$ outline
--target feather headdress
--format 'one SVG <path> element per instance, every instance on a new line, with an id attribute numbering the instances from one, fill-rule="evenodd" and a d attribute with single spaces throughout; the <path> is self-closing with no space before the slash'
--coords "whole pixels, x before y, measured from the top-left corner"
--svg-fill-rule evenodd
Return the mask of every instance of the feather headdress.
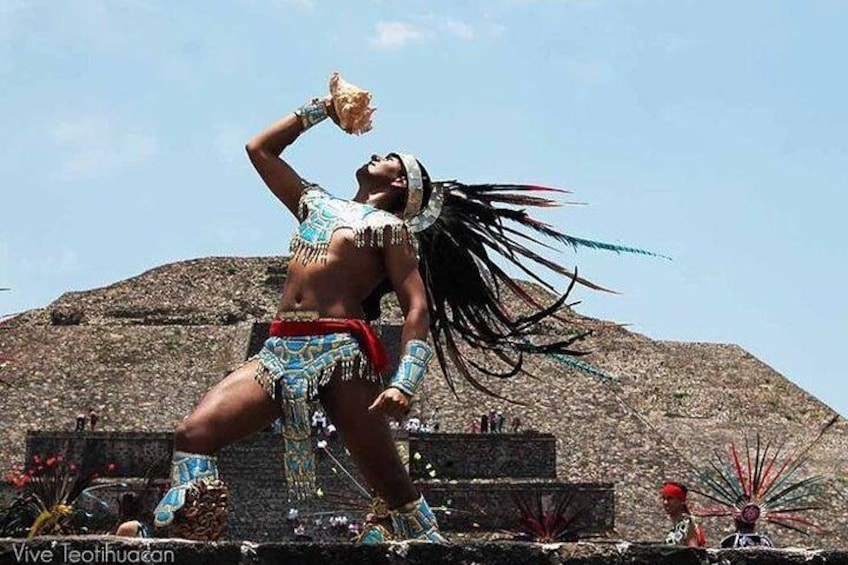
<path id="1" fill-rule="evenodd" d="M 811 529 L 819 529 L 818 525 L 805 516 L 808 512 L 821 509 L 820 500 L 825 479 L 822 475 L 808 475 L 802 472 L 809 450 L 835 420 L 831 420 L 812 443 L 794 453 L 783 454 L 785 444 L 773 445 L 771 441 L 762 442 L 758 433 L 753 446 L 746 438 L 743 452 L 734 444 L 730 445 L 726 454 L 714 451 L 709 467 L 701 476 L 698 484 L 690 489 L 717 505 L 697 511 L 698 516 L 731 516 L 737 521 L 752 526 L 760 519 L 776 525 L 806 534 Z"/>
<path id="2" fill-rule="evenodd" d="M 524 354 L 547 354 L 556 361 L 597 376 L 605 373 L 577 359 L 586 353 L 572 347 L 590 332 L 574 325 L 568 333 L 553 340 L 540 340 L 538 334 L 539 323 L 553 318 L 563 321 L 557 314 L 566 302 L 573 287 L 577 284 L 598 290 L 605 289 L 531 249 L 531 245 L 551 250 L 559 246 L 658 256 L 648 251 L 572 236 L 532 217 L 526 208 L 546 208 L 560 205 L 552 197 L 569 191 L 544 186 L 511 184 L 464 184 L 457 181 L 433 182 L 421 213 L 428 214 L 428 199 L 437 194 L 439 213 L 430 212 L 426 227 L 418 232 L 420 259 L 419 266 L 427 293 L 432 336 L 436 356 L 451 389 L 456 394 L 455 385 L 448 368 L 448 361 L 465 380 L 478 390 L 498 396 L 480 381 L 480 376 L 507 378 L 523 373 Z M 551 304 L 544 305 L 506 272 L 499 261 L 516 269 L 548 290 L 555 290 L 543 277 L 544 271 L 569 279 L 566 291 Z M 467 355 L 469 348 L 484 352 L 492 362 L 479 363 Z M 521 313 L 508 308 L 505 298 L 510 294 L 519 299 Z"/>

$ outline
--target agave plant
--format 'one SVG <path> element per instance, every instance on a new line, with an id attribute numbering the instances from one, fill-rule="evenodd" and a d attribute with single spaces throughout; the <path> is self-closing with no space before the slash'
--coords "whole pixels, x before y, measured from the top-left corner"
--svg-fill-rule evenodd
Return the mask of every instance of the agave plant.
<path id="1" fill-rule="evenodd" d="M 33 457 L 32 465 L 25 471 L 18 465 L 6 476 L 6 480 L 19 490 L 19 496 L 6 510 L 0 518 L 0 536 L 19 536 L 25 531 L 26 537 L 30 539 L 38 535 L 69 535 L 87 532 L 85 523 L 89 517 L 79 503 L 83 498 L 102 486 L 92 486 L 92 481 L 97 477 L 97 473 L 83 474 L 75 464 L 69 462 L 61 455 L 53 456 L 43 459 L 37 455 Z M 107 465 L 107 471 L 115 470 L 114 462 Z"/>
<path id="2" fill-rule="evenodd" d="M 575 493 L 571 491 L 564 492 L 560 491 L 552 492 L 533 491 L 513 494 L 513 500 L 518 508 L 520 515 L 520 523 L 523 530 L 523 537 L 528 538 L 535 542 L 546 543 L 562 541 L 573 541 L 577 539 L 580 529 L 579 518 L 586 509 L 575 504 Z"/>

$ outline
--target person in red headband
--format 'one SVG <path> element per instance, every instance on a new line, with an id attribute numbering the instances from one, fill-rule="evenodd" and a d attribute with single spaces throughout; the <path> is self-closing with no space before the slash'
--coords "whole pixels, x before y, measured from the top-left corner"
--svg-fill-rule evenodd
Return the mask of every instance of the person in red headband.
<path id="1" fill-rule="evenodd" d="M 671 545 L 682 545 L 692 547 L 703 547 L 707 544 L 703 528 L 693 518 L 688 508 L 687 501 L 688 488 L 678 482 L 665 482 L 661 490 L 661 496 L 664 509 L 671 519 L 673 526 L 666 537 L 665 542 Z"/>

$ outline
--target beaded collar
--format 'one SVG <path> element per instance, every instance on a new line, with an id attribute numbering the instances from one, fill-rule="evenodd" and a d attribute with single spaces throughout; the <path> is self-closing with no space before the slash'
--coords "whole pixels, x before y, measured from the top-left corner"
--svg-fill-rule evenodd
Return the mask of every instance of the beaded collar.
<path id="1" fill-rule="evenodd" d="M 339 229 L 346 228 L 353 230 L 355 247 L 384 247 L 387 243 L 394 245 L 409 241 L 415 245 L 416 239 L 405 237 L 406 225 L 400 218 L 388 212 L 358 202 L 336 198 L 317 185 L 304 182 L 304 189 L 298 208 L 298 215 L 301 222 L 297 232 L 292 239 L 290 247 L 292 258 L 307 264 L 314 261 L 324 261 L 334 232 Z M 389 242 L 385 241 L 384 233 L 389 228 Z"/>

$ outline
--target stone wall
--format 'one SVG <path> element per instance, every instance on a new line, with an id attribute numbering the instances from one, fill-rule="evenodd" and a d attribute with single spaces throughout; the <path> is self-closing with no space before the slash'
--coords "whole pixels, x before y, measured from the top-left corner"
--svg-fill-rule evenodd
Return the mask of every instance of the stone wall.
<path id="1" fill-rule="evenodd" d="M 703 550 L 662 545 L 569 543 L 564 544 L 482 543 L 442 546 L 430 544 L 399 544 L 372 546 L 341 544 L 286 543 L 260 544 L 229 542 L 210 544 L 172 540 L 129 540 L 111 537 L 78 537 L 74 538 L 39 538 L 32 541 L 0 539 L 0 565 L 18 565 L 24 561 L 22 552 L 26 549 L 29 562 L 52 563 L 59 565 L 85 563 L 98 564 L 135 562 L 174 563 L 181 565 L 269 565 L 283 563 L 306 565 L 458 565 L 482 564 L 497 565 L 848 565 L 848 553 L 839 551 L 771 550 Z"/>
<path id="2" fill-rule="evenodd" d="M 11 504 L 14 499 L 17 495 L 17 490 L 11 483 L 0 482 L 0 508 L 4 508 Z"/>
<path id="3" fill-rule="evenodd" d="M 523 531 L 520 517 L 519 504 L 525 504 L 534 511 L 540 504 L 551 510 L 552 515 L 560 514 L 570 538 L 608 537 L 614 529 L 615 506 L 613 484 L 586 483 L 534 482 L 526 481 L 493 483 L 485 481 L 466 483 L 451 481 L 425 482 L 421 481 L 416 484 L 432 506 L 451 509 L 439 518 L 441 527 L 447 531 L 491 531 L 510 532 L 519 537 Z M 558 504 L 563 504 L 560 513 L 555 510 Z"/>
<path id="4" fill-rule="evenodd" d="M 614 496 L 612 486 L 603 484 L 562 484 L 550 480 L 555 462 L 554 437 L 529 434 L 416 434 L 410 437 L 399 431 L 396 438 L 401 455 L 419 453 L 423 456 L 408 458 L 415 467 L 416 485 L 434 506 L 443 529 L 458 532 L 479 532 L 483 530 L 509 530 L 517 533 L 520 529 L 517 497 L 535 501 L 547 496 L 569 498 L 569 512 L 581 515 L 573 525 L 583 535 L 608 535 L 614 526 Z M 329 527 L 330 516 L 345 516 L 350 521 L 361 521 L 369 508 L 371 498 L 363 489 L 365 482 L 337 437 L 325 438 L 326 448 L 316 450 L 316 479 L 324 496 L 295 503 L 287 501 L 281 437 L 269 432 L 262 432 L 225 448 L 218 455 L 220 473 L 231 489 L 228 539 L 248 539 L 260 542 L 293 539 L 292 523 L 286 519 L 289 508 L 296 508 L 312 539 L 348 539 L 347 530 Z M 107 463 L 116 462 L 117 468 L 108 474 L 111 480 L 130 477 L 147 477 L 160 483 L 168 478 L 168 465 L 173 442 L 171 433 L 119 432 L 32 432 L 27 435 L 27 457 L 63 454 L 86 472 L 103 472 Z M 431 480 L 424 461 L 436 461 L 436 469 L 450 469 L 453 473 Z M 155 505 L 156 488 L 145 494 L 144 507 Z M 490 463 L 480 467 L 468 463 L 471 459 Z M 504 478 L 511 475 L 525 479 Z"/>
<path id="5" fill-rule="evenodd" d="M 434 363 L 414 402 L 412 414 L 427 417 L 438 407 L 442 431 L 463 432 L 480 413 L 501 409 L 509 416 L 520 415 L 523 426 L 557 437 L 557 477 L 575 483 L 615 483 L 616 536 L 622 539 L 662 539 L 667 522 L 656 492 L 666 479 L 694 482 L 713 450 L 724 451 L 731 441 L 740 444 L 760 433 L 765 441 L 786 442 L 786 454 L 809 448 L 803 474 L 842 478 L 848 465 L 848 421 L 841 417 L 819 437 L 835 412 L 764 363 L 736 345 L 657 341 L 616 324 L 581 316 L 565 308 L 560 314 L 566 322 L 552 321 L 539 326 L 540 334 L 559 338 L 576 328 L 594 332 L 580 347 L 592 353 L 583 359 L 619 378 L 614 382 L 604 381 L 538 356 L 526 356 L 523 368 L 538 378 L 482 379 L 481 383 L 508 398 L 523 401 L 521 406 L 482 394 L 453 372 L 451 388 Z M 285 257 L 225 258 L 217 257 L 168 264 L 103 288 L 66 294 L 49 305 L 0 322 L 0 350 L 14 360 L 0 365 L 0 378 L 12 384 L 0 393 L 0 416 L 5 433 L 0 434 L 0 475 L 23 460 L 25 431 L 72 429 L 74 416 L 92 406 L 100 412 L 102 430 L 169 431 L 196 406 L 203 394 L 245 358 L 254 326 L 271 320 L 285 276 Z M 780 546 L 845 547 L 848 542 L 848 515 L 844 496 L 834 491 L 831 483 L 812 519 L 827 526 L 811 538 L 761 525 Z M 705 519 L 710 541 L 720 539 L 733 527 L 730 519 Z M 384 324 L 400 323 L 400 308 L 388 296 L 383 302 Z M 528 284 L 526 290 L 546 304 L 554 297 Z M 481 355 L 474 360 L 497 369 L 497 361 Z M 508 292 L 502 299 L 513 306 Z M 398 339 L 386 334 L 389 344 Z"/>
<path id="6" fill-rule="evenodd" d="M 325 527 L 330 515 L 345 515 L 351 520 L 362 520 L 371 499 L 356 488 L 353 482 L 365 483 L 337 438 L 327 438 L 326 450 L 316 450 L 317 483 L 326 496 L 311 501 L 292 504 L 287 502 L 282 455 L 282 440 L 277 434 L 261 432 L 227 447 L 218 454 L 220 474 L 231 489 L 229 538 L 265 541 L 292 539 L 291 524 L 286 522 L 286 515 L 290 507 L 297 507 L 302 519 L 310 524 L 310 535 L 316 538 L 347 539 L 347 532 L 334 532 Z M 83 473 L 96 472 L 103 474 L 107 463 L 116 462 L 117 468 L 108 474 L 110 481 L 130 477 L 149 477 L 159 484 L 169 479 L 169 462 L 173 444 L 172 433 L 118 432 L 32 432 L 27 435 L 27 457 L 64 454 L 68 460 L 80 466 Z M 152 508 L 156 501 L 157 489 L 151 489 L 146 495 L 143 506 Z M 315 519 L 321 519 L 321 524 L 315 526 Z M 355 478 L 348 479 L 346 472 Z"/>
<path id="7" fill-rule="evenodd" d="M 556 438 L 551 434 L 486 434 L 440 433 L 436 434 L 411 434 L 409 439 L 410 461 L 410 473 L 413 478 L 430 479 L 434 476 L 444 480 L 455 479 L 532 478 L 556 478 Z"/>
<path id="8" fill-rule="evenodd" d="M 26 433 L 26 459 L 30 462 L 35 454 L 44 458 L 54 455 L 63 454 L 69 460 L 80 466 L 83 474 L 104 472 L 108 464 L 113 464 L 115 469 L 109 472 L 109 477 L 145 477 L 149 475 L 159 478 L 167 478 L 170 459 L 173 447 L 172 433 L 159 432 L 54 432 L 38 431 Z"/>
<path id="9" fill-rule="evenodd" d="M 275 434 L 263 432 L 228 447 L 219 453 L 219 466 L 222 477 L 229 485 L 231 496 L 229 530 L 227 535 L 228 539 L 249 539 L 255 541 L 277 541 L 293 539 L 293 524 L 286 519 L 290 507 L 298 510 L 298 519 L 306 525 L 308 535 L 314 539 L 349 539 L 347 530 L 330 528 L 329 517 L 344 516 L 350 521 L 362 521 L 372 499 L 357 488 L 353 482 L 365 483 L 338 439 L 329 438 L 325 450 L 316 450 L 316 482 L 324 496 L 305 501 L 289 502 L 287 496 L 281 437 Z"/>

